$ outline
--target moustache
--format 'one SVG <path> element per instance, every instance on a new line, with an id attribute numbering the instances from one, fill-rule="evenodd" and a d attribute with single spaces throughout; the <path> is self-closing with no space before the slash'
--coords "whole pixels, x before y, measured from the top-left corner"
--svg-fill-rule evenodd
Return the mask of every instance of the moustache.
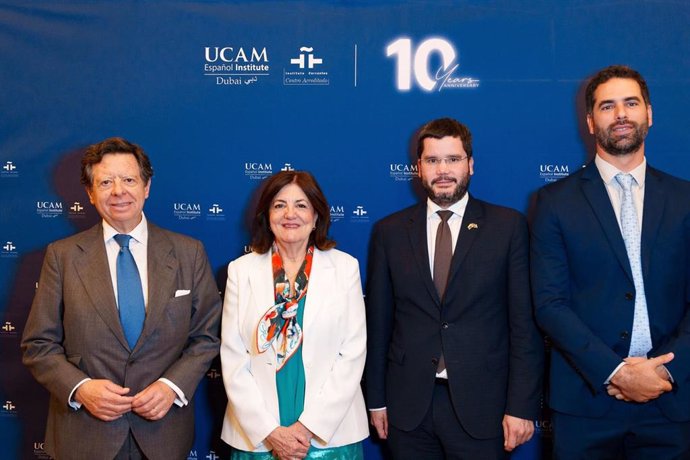
<path id="1" fill-rule="evenodd" d="M 447 176 L 441 176 L 432 180 L 431 183 L 432 185 L 436 184 L 439 181 L 451 181 L 457 183 L 457 179 L 453 177 Z"/>

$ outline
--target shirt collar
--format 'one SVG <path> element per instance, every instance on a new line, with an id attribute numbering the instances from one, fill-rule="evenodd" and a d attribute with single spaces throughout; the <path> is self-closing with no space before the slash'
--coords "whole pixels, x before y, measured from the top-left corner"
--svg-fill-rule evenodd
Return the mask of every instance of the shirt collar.
<path id="1" fill-rule="evenodd" d="M 142 218 L 140 222 L 132 231 L 128 233 L 134 240 L 142 244 L 147 244 L 148 232 L 147 221 L 145 216 L 142 212 Z M 102 222 L 103 230 L 104 241 L 108 242 L 107 241 L 114 237 L 115 235 L 120 233 L 110 225 L 107 221 L 103 220 Z"/>
<path id="2" fill-rule="evenodd" d="M 619 169 L 598 155 L 595 155 L 595 164 L 603 181 L 608 185 L 610 185 L 615 182 L 617 184 L 614 177 L 619 173 L 623 173 Z M 644 157 L 642 163 L 629 172 L 635 179 L 640 188 L 644 187 L 646 171 L 646 157 Z"/>
<path id="3" fill-rule="evenodd" d="M 465 193 L 465 195 L 458 201 L 446 209 L 452 211 L 456 215 L 463 217 L 469 198 L 469 193 Z M 429 198 L 427 200 L 427 219 L 433 217 L 438 211 L 443 209 L 439 205 L 435 203 Z"/>

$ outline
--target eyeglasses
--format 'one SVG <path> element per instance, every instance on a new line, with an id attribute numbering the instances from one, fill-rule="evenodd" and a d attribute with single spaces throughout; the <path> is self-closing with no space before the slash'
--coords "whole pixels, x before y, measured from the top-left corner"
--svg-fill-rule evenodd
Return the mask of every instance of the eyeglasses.
<path id="1" fill-rule="evenodd" d="M 467 154 L 466 156 L 451 156 L 444 158 L 434 158 L 436 157 L 425 158 L 421 160 L 425 165 L 432 167 L 438 166 L 444 163 L 448 166 L 456 166 L 460 164 L 464 160 L 468 158 Z"/>

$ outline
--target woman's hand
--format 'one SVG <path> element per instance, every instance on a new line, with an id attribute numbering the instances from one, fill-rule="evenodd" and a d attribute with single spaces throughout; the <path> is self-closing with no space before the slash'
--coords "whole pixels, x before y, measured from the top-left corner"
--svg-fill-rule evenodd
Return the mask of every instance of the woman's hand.
<path id="1" fill-rule="evenodd" d="M 266 438 L 273 448 L 273 455 L 280 460 L 300 460 L 306 457 L 310 444 L 310 437 L 305 434 L 302 430 L 295 427 L 298 422 L 288 427 L 278 427 L 271 432 Z M 301 427 L 308 432 L 304 426 L 300 424 Z"/>

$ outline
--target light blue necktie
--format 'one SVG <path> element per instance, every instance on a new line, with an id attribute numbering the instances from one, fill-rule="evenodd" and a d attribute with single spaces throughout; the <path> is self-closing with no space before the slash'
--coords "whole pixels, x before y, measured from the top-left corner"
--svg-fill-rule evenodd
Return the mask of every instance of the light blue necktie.
<path id="1" fill-rule="evenodd" d="M 621 227 L 627 253 L 631 268 L 636 293 L 634 309 L 634 315 L 629 356 L 645 357 L 652 346 L 649 322 L 641 263 L 641 239 L 638 218 L 632 195 L 632 184 L 635 179 L 631 174 L 618 173 L 615 178 L 623 190 L 623 196 L 621 206 Z"/>
<path id="2" fill-rule="evenodd" d="M 118 254 L 116 266 L 117 278 L 117 289 L 120 321 L 126 338 L 131 350 L 133 349 L 142 331 L 145 317 L 145 307 L 142 286 L 140 276 L 135 261 L 129 248 L 129 243 L 132 236 L 123 234 L 118 234 L 113 237 L 120 246 L 120 250 Z"/>

